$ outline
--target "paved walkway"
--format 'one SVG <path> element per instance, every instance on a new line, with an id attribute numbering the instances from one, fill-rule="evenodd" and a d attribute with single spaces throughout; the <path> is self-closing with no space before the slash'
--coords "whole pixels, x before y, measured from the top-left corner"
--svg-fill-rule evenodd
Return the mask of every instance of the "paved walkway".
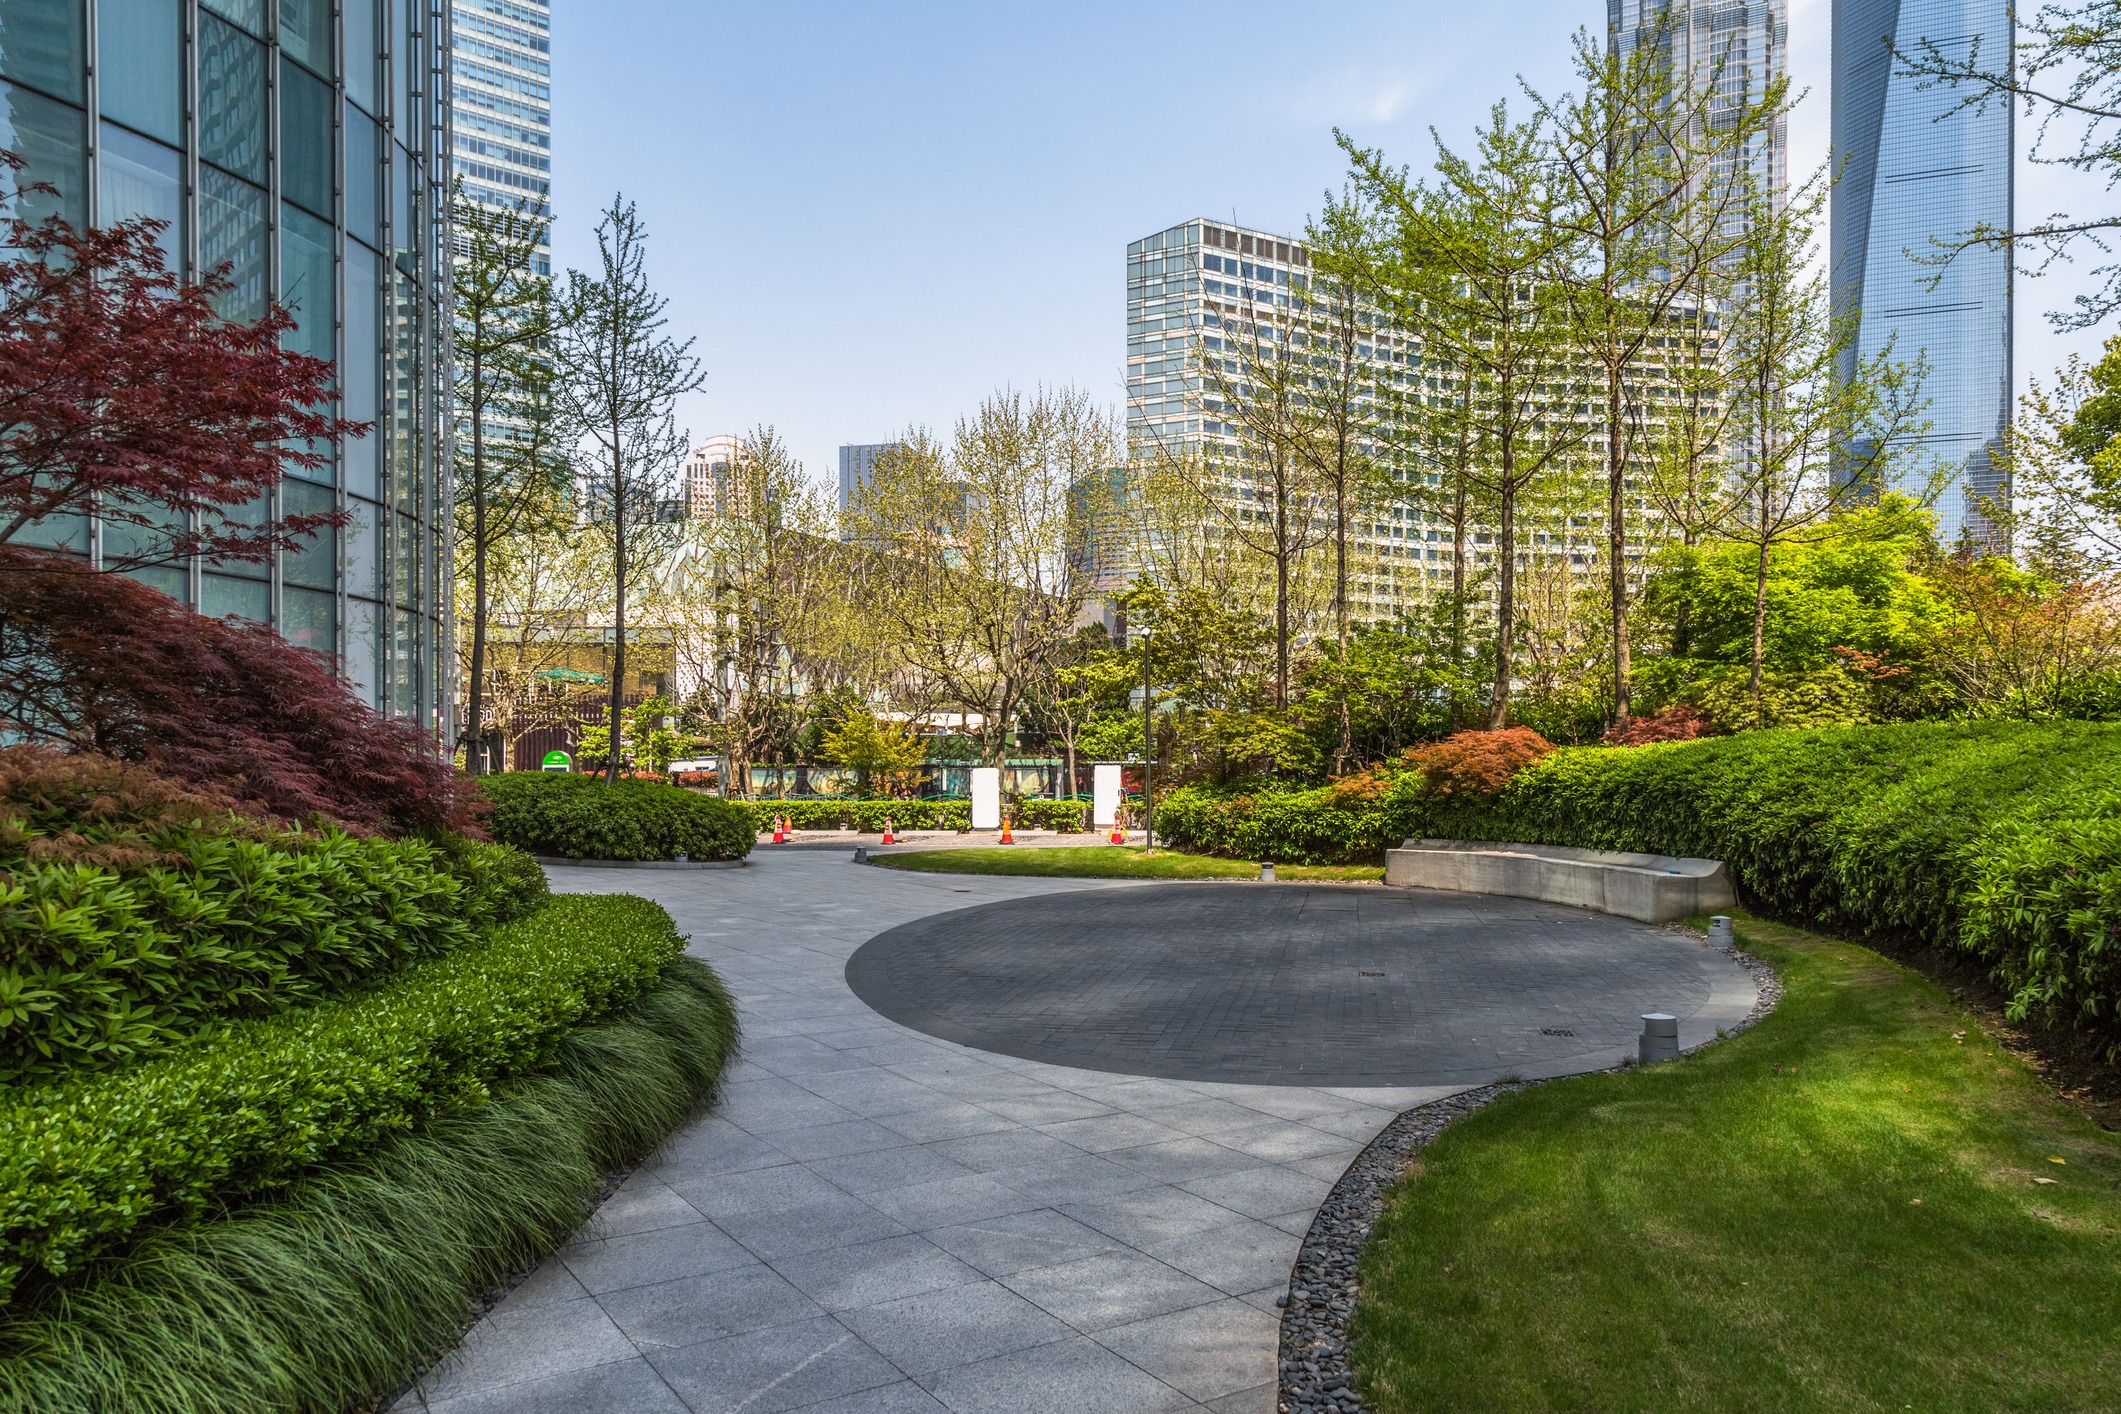
<path id="1" fill-rule="evenodd" d="M 1400 1109 L 1460 1088 L 1291 1087 L 1138 1078 L 999 1055 L 912 1031 L 878 1015 L 849 991 L 843 973 L 856 948 L 890 927 L 970 904 L 1147 884 L 912 874 L 853 866 L 834 852 L 762 850 L 746 870 L 685 872 L 550 871 L 558 889 L 635 891 L 662 901 L 739 994 L 747 1041 L 718 1106 L 683 1129 L 600 1210 L 586 1231 L 513 1292 L 398 1409 L 454 1414 L 482 1411 L 864 1411 L 1219 1411 L 1264 1414 L 1274 1408 L 1277 1302 L 1316 1205 L 1362 1146 Z"/>

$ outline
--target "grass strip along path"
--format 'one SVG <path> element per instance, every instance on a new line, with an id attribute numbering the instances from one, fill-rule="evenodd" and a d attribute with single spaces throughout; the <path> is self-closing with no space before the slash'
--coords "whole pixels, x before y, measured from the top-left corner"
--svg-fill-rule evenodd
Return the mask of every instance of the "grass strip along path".
<path id="1" fill-rule="evenodd" d="M 1151 853 L 1139 848 L 1115 845 L 1038 848 L 1001 846 L 912 852 L 871 856 L 871 862 L 887 867 L 920 872 L 1083 878 L 1202 879 L 1257 879 L 1260 863 L 1187 854 L 1165 849 Z M 1277 880 L 1305 882 L 1381 882 L 1382 866 L 1324 866 L 1276 864 Z"/>
<path id="2" fill-rule="evenodd" d="M 1779 1008 L 1753 1029 L 1675 1064 L 1543 1084 L 1504 1098 L 1445 1132 L 1394 1191 L 1365 1256 L 1354 1333 L 1359 1388 L 1376 1411 L 1507 1409 L 1989 1410 L 2114 1408 L 2121 1380 L 2121 1142 L 2064 1104 L 1933 985 L 1861 947 L 1741 919 L 1740 943 L 1778 968 L 1787 989 Z"/>

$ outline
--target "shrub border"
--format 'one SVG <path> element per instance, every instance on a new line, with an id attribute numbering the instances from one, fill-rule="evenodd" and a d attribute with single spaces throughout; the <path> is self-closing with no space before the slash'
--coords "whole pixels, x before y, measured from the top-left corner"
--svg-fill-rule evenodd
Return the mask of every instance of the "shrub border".
<path id="1" fill-rule="evenodd" d="M 415 1368 L 458 1343 L 476 1294 L 531 1266 L 581 1224 L 604 1173 L 649 1151 L 711 1098 L 738 1044 L 731 994 L 705 963 L 682 957 L 667 965 L 658 984 L 624 1017 L 567 1034 L 550 1069 L 502 1086 L 486 1107 L 440 1119 L 352 1163 L 321 1169 L 282 1197 L 213 1221 L 164 1229 L 0 1327 L 0 1406 L 72 1414 L 120 1408 L 139 1414 L 183 1414 L 206 1408 L 242 1414 L 295 1410 L 334 1414 L 400 1386 Z"/>

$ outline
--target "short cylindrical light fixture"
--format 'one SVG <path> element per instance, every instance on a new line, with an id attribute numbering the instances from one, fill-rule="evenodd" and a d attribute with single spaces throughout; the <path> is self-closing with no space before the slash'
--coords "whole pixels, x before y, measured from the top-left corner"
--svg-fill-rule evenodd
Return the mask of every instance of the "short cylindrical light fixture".
<path id="1" fill-rule="evenodd" d="M 1679 1054 L 1677 1017 L 1662 1012 L 1642 1014 L 1643 1031 L 1639 1041 L 1639 1060 L 1645 1065 L 1661 1061 L 1677 1059 Z"/>
<path id="2" fill-rule="evenodd" d="M 862 844 L 854 847 L 852 862 L 859 864 L 869 864 L 869 855 L 868 848 Z"/>
<path id="3" fill-rule="evenodd" d="M 1709 940 L 1713 946 L 1723 949 L 1728 949 L 1734 946 L 1734 939 L 1732 919 L 1725 915 L 1712 915 L 1709 921 Z"/>
<path id="4" fill-rule="evenodd" d="M 1275 882 L 1275 865 L 1270 861 L 1261 861 L 1259 877 L 1261 882 Z"/>

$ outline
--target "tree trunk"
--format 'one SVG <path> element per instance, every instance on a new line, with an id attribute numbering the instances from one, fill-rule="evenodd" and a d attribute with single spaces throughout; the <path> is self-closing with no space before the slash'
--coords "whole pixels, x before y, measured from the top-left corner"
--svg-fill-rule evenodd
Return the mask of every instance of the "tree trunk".
<path id="1" fill-rule="evenodd" d="M 1769 541 L 1764 535 L 1760 542 L 1756 568 L 1755 598 L 1751 642 L 1749 689 L 1753 712 L 1753 726 L 1762 726 L 1762 673 L 1768 573 Z"/>
<path id="2" fill-rule="evenodd" d="M 487 774 L 482 726 L 483 687 L 485 674 L 488 605 L 487 592 L 487 542 L 486 519 L 487 503 L 483 459 L 483 407 L 475 398 L 483 376 L 480 362 L 475 356 L 472 367 L 472 384 L 475 394 L 472 412 L 472 432 L 473 590 L 473 635 L 467 715 L 467 767 L 473 776 Z"/>
<path id="3" fill-rule="evenodd" d="M 1288 703 L 1289 645 L 1289 580 L 1290 538 L 1288 523 L 1288 468 L 1284 464 L 1275 478 L 1276 594 L 1276 704 L 1278 709 L 1286 710 Z"/>
<path id="4" fill-rule="evenodd" d="M 1339 701 L 1341 736 L 1334 763 L 1334 774 L 1345 772 L 1353 756 L 1351 716 L 1347 685 L 1348 633 L 1347 503 L 1349 474 L 1346 455 L 1347 429 L 1343 426 L 1340 432 L 1340 445 L 1337 451 L 1336 496 L 1336 601 L 1340 666 Z"/>
<path id="5" fill-rule="evenodd" d="M 1499 570 L 1498 574 L 1497 641 L 1495 655 L 1495 678 L 1491 693 L 1488 730 L 1502 730 L 1507 724 L 1513 665 L 1514 613 L 1514 532 L 1515 490 L 1509 484 L 1510 471 L 1506 451 L 1497 531 Z"/>
<path id="6" fill-rule="evenodd" d="M 627 555 L 627 531 L 624 478 L 620 458 L 619 432 L 615 424 L 613 442 L 614 574 L 615 578 L 614 650 L 608 719 L 609 729 L 609 753 L 605 774 L 606 784 L 615 784 L 619 774 L 622 742 L 622 701 L 625 676 Z"/>
<path id="7" fill-rule="evenodd" d="M 1616 359 L 1607 366 L 1607 449 L 1609 481 L 1609 542 L 1611 607 L 1614 663 L 1614 709 L 1616 725 L 1625 725 L 1631 716 L 1631 651 L 1628 608 L 1628 587 L 1625 557 L 1627 539 L 1625 519 L 1625 458 L 1620 426 L 1622 385 L 1621 370 Z"/>

